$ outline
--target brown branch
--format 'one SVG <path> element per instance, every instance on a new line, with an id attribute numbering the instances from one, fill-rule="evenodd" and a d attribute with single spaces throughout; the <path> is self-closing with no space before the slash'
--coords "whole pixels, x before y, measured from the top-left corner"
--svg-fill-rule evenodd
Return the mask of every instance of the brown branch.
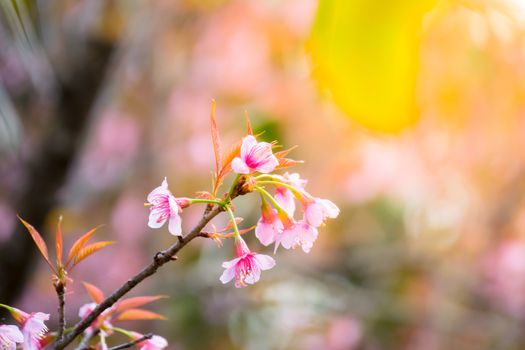
<path id="1" fill-rule="evenodd" d="M 151 339 L 153 337 L 153 333 L 149 333 L 131 342 L 120 344 L 120 345 L 109 348 L 108 350 L 119 350 L 129 348 L 140 343 L 145 340 Z"/>
<path id="2" fill-rule="evenodd" d="M 66 327 L 65 312 L 65 284 L 59 281 L 55 284 L 55 289 L 57 294 L 59 303 L 58 307 L 59 325 L 57 333 L 57 340 L 60 341 L 63 337 L 64 332 Z"/>
<path id="3" fill-rule="evenodd" d="M 157 253 L 154 257 L 152 262 L 137 274 L 126 282 L 98 305 L 88 316 L 77 323 L 74 327 L 71 332 L 64 336 L 61 340 L 57 340 L 54 344 L 53 350 L 62 350 L 78 336 L 105 310 L 112 306 L 122 297 L 145 279 L 155 273 L 162 266 L 173 259 L 176 253 L 192 240 L 200 235 L 201 231 L 207 223 L 224 210 L 222 206 L 216 206 L 210 211 L 205 213 L 197 225 L 184 237 L 179 237 L 179 240 L 167 249 Z M 230 197 L 234 198 L 235 193 Z"/>
<path id="4" fill-rule="evenodd" d="M 90 349 L 89 342 L 100 333 L 100 329 L 94 329 L 93 331 L 88 334 L 86 334 L 83 338 L 81 342 L 75 350 L 86 350 Z"/>

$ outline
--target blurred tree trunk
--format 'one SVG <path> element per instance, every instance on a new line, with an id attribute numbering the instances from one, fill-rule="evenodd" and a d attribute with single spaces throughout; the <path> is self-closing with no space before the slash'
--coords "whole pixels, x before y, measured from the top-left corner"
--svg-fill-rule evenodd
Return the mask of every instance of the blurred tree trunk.
<path id="1" fill-rule="evenodd" d="M 91 109 L 95 101 L 104 78 L 113 50 L 113 44 L 93 39 L 86 42 L 81 54 L 66 58 L 67 67 L 61 67 L 61 71 L 67 72 L 66 78 L 58 81 L 55 94 L 57 97 L 54 115 L 38 149 L 28 161 L 26 167 L 27 181 L 18 198 L 14 199 L 13 209 L 40 231 L 49 212 L 57 203 L 57 194 L 64 184 L 68 174 L 79 152 L 84 132 L 87 128 Z M 15 230 L 8 240 L 0 245 L 0 303 L 12 304 L 26 284 L 35 261 L 36 250 L 32 241 L 22 225 L 15 225 Z"/>

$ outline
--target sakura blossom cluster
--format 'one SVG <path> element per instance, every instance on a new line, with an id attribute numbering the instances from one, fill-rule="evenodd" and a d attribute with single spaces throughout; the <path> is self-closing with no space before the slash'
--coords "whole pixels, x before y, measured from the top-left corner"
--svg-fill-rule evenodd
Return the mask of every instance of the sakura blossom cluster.
<path id="1" fill-rule="evenodd" d="M 339 208 L 329 200 L 315 197 L 306 191 L 307 180 L 301 178 L 298 173 L 275 174 L 274 171 L 294 165 L 298 162 L 285 158 L 289 151 L 273 152 L 274 143 L 258 142 L 249 127 L 249 134 L 243 138 L 232 158 L 230 154 L 231 163 L 216 169 L 216 183 L 221 181 L 227 173 L 232 172 L 236 174 L 229 192 L 220 198 L 209 193 L 203 198 L 177 198 L 169 191 L 166 177 L 159 187 L 155 188 L 148 196 L 146 205 L 150 207 L 149 227 L 158 228 L 168 222 L 168 230 L 172 235 L 182 236 L 181 217 L 182 209 L 194 203 L 205 203 L 222 206 L 230 215 L 230 225 L 234 232 L 227 233 L 223 231 L 210 233 L 210 237 L 216 239 L 235 238 L 235 258 L 222 264 L 225 269 L 219 280 L 224 283 L 234 280 L 237 288 L 256 283 L 260 278 L 261 271 L 275 267 L 275 260 L 270 256 L 251 252 L 242 236 L 248 230 L 240 230 L 237 225 L 238 220 L 233 213 L 234 209 L 230 202 L 233 191 L 237 190 L 236 196 L 256 192 L 260 193 L 261 207 L 261 216 L 255 227 L 255 235 L 262 245 L 267 246 L 274 244 L 274 254 L 280 246 L 287 250 L 299 247 L 306 253 L 310 252 L 318 236 L 318 228 L 322 226 L 328 218 L 336 218 L 339 214 Z M 299 219 L 295 218 L 298 203 L 302 208 L 302 215 Z M 273 188 L 273 194 L 268 188 Z"/>

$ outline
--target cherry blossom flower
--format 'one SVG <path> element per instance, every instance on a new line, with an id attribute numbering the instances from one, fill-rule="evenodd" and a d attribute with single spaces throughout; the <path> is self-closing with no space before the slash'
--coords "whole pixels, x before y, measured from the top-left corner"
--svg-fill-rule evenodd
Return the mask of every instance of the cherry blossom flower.
<path id="1" fill-rule="evenodd" d="M 239 174 L 248 174 L 254 171 L 262 173 L 271 173 L 279 163 L 279 162 L 272 152 L 272 144 L 265 142 L 257 142 L 253 135 L 249 135 L 243 138 L 240 153 L 240 157 L 235 157 L 232 162 L 232 167 L 233 171 Z"/>
<path id="2" fill-rule="evenodd" d="M 168 343 L 166 339 L 162 337 L 157 335 L 153 335 L 150 339 L 147 339 L 141 342 L 137 345 L 139 350 L 161 350 L 167 347 Z M 136 340 L 141 338 L 145 335 L 135 332 L 130 332 L 132 339 Z"/>
<path id="3" fill-rule="evenodd" d="M 338 207 L 332 202 L 330 200 L 318 198 L 313 198 L 306 201 L 304 205 L 304 215 L 307 222 L 314 227 L 318 227 L 322 225 L 327 218 L 335 218 L 339 215 L 340 211 Z"/>
<path id="4" fill-rule="evenodd" d="M 274 242 L 277 236 L 281 233 L 283 229 L 283 225 L 279 218 L 276 210 L 272 208 L 264 202 L 263 203 L 261 213 L 261 218 L 259 219 L 255 229 L 255 235 L 264 246 L 267 246 Z"/>
<path id="5" fill-rule="evenodd" d="M 238 238 L 236 241 L 236 252 L 237 258 L 223 263 L 222 266 L 226 269 L 220 277 L 220 281 L 224 284 L 235 278 L 235 286 L 238 288 L 245 287 L 249 284 L 255 284 L 260 278 L 261 271 L 270 269 L 275 266 L 275 261 L 272 257 L 265 255 L 251 252 L 242 238 Z"/>
<path id="6" fill-rule="evenodd" d="M 290 222 L 285 224 L 284 228 L 280 236 L 276 240 L 276 245 L 275 249 L 276 251 L 280 243 L 285 249 L 294 249 L 299 246 L 300 246 L 305 253 L 309 253 L 313 245 L 317 238 L 318 234 L 317 228 L 309 224 L 304 220 L 296 222 L 290 220 Z"/>
<path id="7" fill-rule="evenodd" d="M 182 209 L 190 204 L 189 200 L 186 198 L 175 198 L 169 190 L 167 180 L 165 177 L 161 185 L 153 190 L 147 197 L 148 204 L 151 205 L 148 226 L 152 228 L 159 228 L 163 226 L 166 221 L 169 221 L 168 226 L 169 232 L 173 235 L 179 236 L 182 234 L 181 225 L 181 219 L 179 215 L 182 211 Z"/>
<path id="8" fill-rule="evenodd" d="M 16 350 L 16 343 L 24 343 L 24 337 L 22 333 L 17 326 L 11 325 L 0 325 L 0 349 L 5 350 Z"/>
<path id="9" fill-rule="evenodd" d="M 24 340 L 22 347 L 23 350 L 39 350 L 43 348 L 40 342 L 44 337 L 48 330 L 48 329 L 44 322 L 45 321 L 49 320 L 49 314 L 38 312 L 29 314 L 21 310 L 11 307 L 7 308 L 16 320 L 22 327 L 22 332 Z"/>

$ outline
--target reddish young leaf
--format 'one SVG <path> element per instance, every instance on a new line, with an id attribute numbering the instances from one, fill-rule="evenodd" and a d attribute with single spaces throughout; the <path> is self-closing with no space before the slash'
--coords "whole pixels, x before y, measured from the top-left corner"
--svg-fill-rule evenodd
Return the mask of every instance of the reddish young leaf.
<path id="1" fill-rule="evenodd" d="M 147 310 L 139 309 L 129 309 L 120 314 L 117 319 L 120 321 L 127 320 L 154 320 L 152 319 L 166 320 L 167 318 L 159 314 Z"/>
<path id="2" fill-rule="evenodd" d="M 231 170 L 231 163 L 235 157 L 239 156 L 241 147 L 242 141 L 239 141 L 233 146 L 223 159 L 223 164 L 216 178 L 213 190 L 213 193 L 216 197 L 218 189 L 222 183 L 224 179 L 228 174 Z"/>
<path id="3" fill-rule="evenodd" d="M 286 158 L 280 158 L 282 159 L 277 159 L 279 160 L 279 164 L 278 165 L 275 169 L 282 169 L 292 167 L 298 164 L 303 163 L 303 161 L 297 161 L 292 159 Z"/>
<path id="4" fill-rule="evenodd" d="M 215 100 L 212 100 L 211 119 L 211 132 L 214 151 L 215 157 L 215 175 L 216 177 L 222 165 L 222 157 L 221 142 L 218 127 L 216 122 L 215 113 Z"/>
<path id="5" fill-rule="evenodd" d="M 165 295 L 157 295 L 155 296 L 145 296 L 135 297 L 124 299 L 121 300 L 117 305 L 117 311 L 123 311 L 129 309 L 133 309 L 144 305 L 155 301 L 161 299 L 169 297 Z"/>
<path id="6" fill-rule="evenodd" d="M 95 286 L 91 284 L 86 282 L 82 282 L 86 290 L 91 298 L 95 303 L 100 304 L 105 298 L 105 297 L 103 293 L 100 289 Z"/>
<path id="7" fill-rule="evenodd" d="M 298 147 L 297 145 L 294 146 L 286 150 L 281 151 L 277 152 L 274 153 L 274 154 L 278 159 L 283 158 L 285 158 L 290 152 Z"/>
<path id="8" fill-rule="evenodd" d="M 62 222 L 62 216 L 60 216 L 58 221 L 55 240 L 56 242 L 56 254 L 57 266 L 60 268 L 62 265 L 63 242 L 62 234 L 62 230 L 61 226 Z"/>
<path id="9" fill-rule="evenodd" d="M 113 241 L 100 241 L 102 242 L 97 242 L 89 245 L 81 249 L 75 257 L 74 262 L 72 266 L 74 266 L 78 264 L 78 263 L 97 251 L 107 246 L 116 243 Z"/>
<path id="10" fill-rule="evenodd" d="M 97 226 L 86 233 L 78 239 L 75 242 L 69 251 L 68 255 L 68 259 L 66 263 L 66 266 L 70 264 L 89 239 L 95 232 L 100 226 Z"/>
<path id="11" fill-rule="evenodd" d="M 49 259 L 48 251 L 47 246 L 45 242 L 37 230 L 30 224 L 17 215 L 18 218 L 26 228 L 34 241 L 41 254 L 44 258 L 45 260 L 54 272 L 57 273 L 56 269 L 55 268 L 51 263 Z"/>
<path id="12" fill-rule="evenodd" d="M 253 135 L 253 132 L 250 119 L 249 118 L 248 113 L 249 112 L 245 111 L 245 116 L 247 124 L 247 135 Z"/>
<path id="13" fill-rule="evenodd" d="M 278 166 L 274 169 L 281 169 L 291 167 L 296 165 L 300 163 L 302 163 L 302 161 L 297 161 L 292 159 L 286 158 L 285 158 L 291 151 L 297 147 L 298 146 L 294 146 L 290 148 L 289 149 L 274 153 L 279 162 Z"/>

